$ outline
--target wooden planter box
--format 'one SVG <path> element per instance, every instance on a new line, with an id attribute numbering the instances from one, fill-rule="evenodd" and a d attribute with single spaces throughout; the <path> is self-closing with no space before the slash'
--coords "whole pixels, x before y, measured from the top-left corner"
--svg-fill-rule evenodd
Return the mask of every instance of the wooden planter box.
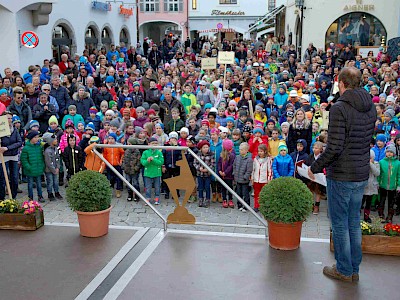
<path id="1" fill-rule="evenodd" d="M 42 211 L 38 211 L 34 214 L 28 214 L 12 213 L 0 214 L 0 229 L 19 230 L 36 230 L 44 225 L 44 216 Z"/>
<path id="2" fill-rule="evenodd" d="M 384 235 L 362 235 L 362 253 L 368 254 L 389 255 L 396 256 L 400 256 L 400 236 L 393 237 Z M 332 232 L 330 235 L 330 249 L 333 253 L 334 250 L 332 236 Z"/>

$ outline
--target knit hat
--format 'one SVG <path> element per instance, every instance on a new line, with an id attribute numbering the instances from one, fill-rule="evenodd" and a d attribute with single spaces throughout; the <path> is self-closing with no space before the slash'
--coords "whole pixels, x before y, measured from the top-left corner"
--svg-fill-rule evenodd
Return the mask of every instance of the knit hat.
<path id="1" fill-rule="evenodd" d="M 264 110 L 264 108 L 260 105 L 256 105 L 255 108 L 256 111 L 263 112 Z"/>
<path id="2" fill-rule="evenodd" d="M 150 109 L 153 109 L 154 111 L 159 112 L 160 110 L 160 108 L 158 104 L 154 103 L 150 106 Z"/>
<path id="3" fill-rule="evenodd" d="M 203 119 L 201 122 L 201 125 L 205 125 L 210 126 L 210 124 L 208 120 L 207 119 Z"/>
<path id="4" fill-rule="evenodd" d="M 249 125 L 245 125 L 243 128 L 243 132 L 247 132 L 251 133 L 252 130 L 250 126 Z"/>
<path id="5" fill-rule="evenodd" d="M 264 132 L 264 131 L 261 125 L 257 125 L 253 130 L 253 134 L 258 133 L 262 134 L 263 136 Z"/>
<path id="6" fill-rule="evenodd" d="M 236 108 L 237 104 L 235 100 L 230 100 L 228 105 L 231 106 L 229 105 L 234 105 Z"/>
<path id="7" fill-rule="evenodd" d="M 239 113 L 239 117 L 246 116 L 247 116 L 247 111 L 243 110 L 240 110 Z"/>
<path id="8" fill-rule="evenodd" d="M 68 119 L 65 124 L 65 129 L 69 127 L 75 128 L 73 121 L 70 119 Z"/>
<path id="9" fill-rule="evenodd" d="M 53 133 L 47 132 L 43 134 L 43 139 L 47 144 L 51 145 L 53 142 L 53 141 L 57 139 L 57 138 Z"/>
<path id="10" fill-rule="evenodd" d="M 220 132 L 219 129 L 215 128 L 213 128 L 210 130 L 210 134 L 215 134 L 219 135 Z"/>
<path id="11" fill-rule="evenodd" d="M 388 96 L 384 93 L 382 93 L 378 96 L 381 97 L 382 97 L 386 99 L 387 97 Z"/>
<path id="12" fill-rule="evenodd" d="M 179 133 L 186 132 L 188 135 L 189 133 L 189 129 L 186 127 L 182 127 L 179 132 Z"/>
<path id="13" fill-rule="evenodd" d="M 90 144 L 95 143 L 99 143 L 100 141 L 99 137 L 97 136 L 92 136 L 89 141 Z"/>
<path id="14" fill-rule="evenodd" d="M 287 153 L 288 149 L 287 146 L 285 144 L 281 144 L 280 146 L 279 144 L 278 151 L 279 154 L 281 150 L 285 150 Z"/>
<path id="15" fill-rule="evenodd" d="M 5 89 L 0 89 L 0 96 L 4 94 L 7 94 L 7 90 Z"/>
<path id="16" fill-rule="evenodd" d="M 276 122 L 272 119 L 268 119 L 266 123 L 267 126 L 269 123 L 273 123 L 275 126 Z"/>
<path id="17" fill-rule="evenodd" d="M 110 122 L 110 126 L 112 127 L 116 127 L 119 128 L 120 124 L 119 120 L 118 119 L 114 119 Z"/>
<path id="18" fill-rule="evenodd" d="M 70 110 L 75 110 L 76 111 L 77 110 L 75 105 L 69 105 L 68 108 L 68 112 L 70 112 Z"/>
<path id="19" fill-rule="evenodd" d="M 140 106 L 139 105 L 136 109 L 136 112 L 144 112 L 145 111 L 144 107 Z"/>
<path id="20" fill-rule="evenodd" d="M 152 115 L 156 115 L 156 113 L 154 109 L 149 109 L 147 110 L 147 114 L 148 116 Z"/>
<path id="21" fill-rule="evenodd" d="M 287 111 L 286 113 L 286 117 L 292 117 L 293 119 L 294 115 L 294 112 L 290 111 Z"/>
<path id="22" fill-rule="evenodd" d="M 85 126 L 85 130 L 92 130 L 94 134 L 95 130 L 95 127 L 93 123 L 91 122 L 90 122 Z"/>
<path id="23" fill-rule="evenodd" d="M 229 90 L 225 90 L 223 93 L 224 98 L 225 96 L 230 97 L 230 91 Z"/>
<path id="24" fill-rule="evenodd" d="M 12 124 L 19 123 L 21 123 L 21 118 L 20 120 L 19 116 L 15 115 L 13 115 L 12 120 Z"/>
<path id="25" fill-rule="evenodd" d="M 110 101 L 109 103 L 109 107 L 111 110 L 113 106 L 117 104 L 115 101 Z"/>
<path id="26" fill-rule="evenodd" d="M 111 137 L 115 139 L 116 142 L 117 140 L 117 135 L 113 132 L 112 132 L 108 134 L 108 137 Z"/>
<path id="27" fill-rule="evenodd" d="M 37 131 L 30 131 L 27 136 L 27 139 L 30 140 L 35 137 L 39 135 L 39 132 Z"/>
<path id="28" fill-rule="evenodd" d="M 176 138 L 174 139 L 178 139 L 178 133 L 174 131 L 173 131 L 169 133 L 169 139 Z"/>
<path id="29" fill-rule="evenodd" d="M 380 141 L 386 143 L 386 136 L 383 134 L 378 134 L 376 137 L 376 141 Z"/>
<path id="30" fill-rule="evenodd" d="M 196 144 L 196 140 L 194 136 L 190 135 L 191 136 L 188 136 L 187 140 L 190 141 L 194 146 Z"/>
<path id="31" fill-rule="evenodd" d="M 387 109 L 384 114 L 386 116 L 390 116 L 388 117 L 393 118 L 395 115 L 395 111 L 392 109 Z"/>
<path id="32" fill-rule="evenodd" d="M 144 129 L 143 128 L 139 126 L 135 126 L 135 131 L 134 129 L 135 133 L 139 133 L 143 131 Z"/>
<path id="33" fill-rule="evenodd" d="M 391 152 L 395 154 L 396 154 L 396 146 L 395 148 L 394 144 L 390 144 L 386 147 L 385 152 L 385 153 L 387 152 Z"/>
<path id="34" fill-rule="evenodd" d="M 380 98 L 378 96 L 374 96 L 372 99 L 373 103 L 379 103 L 380 102 Z"/>
<path id="35" fill-rule="evenodd" d="M 288 122 L 284 122 L 281 124 L 281 128 L 285 126 L 290 127 L 290 123 Z"/>
<path id="36" fill-rule="evenodd" d="M 107 76 L 105 82 L 108 83 L 113 83 L 114 81 L 114 77 L 112 76 Z"/>
<path id="37" fill-rule="evenodd" d="M 233 117 L 232 116 L 228 116 L 227 118 L 226 116 L 226 122 L 230 122 L 234 123 L 235 121 Z"/>
<path id="38" fill-rule="evenodd" d="M 48 123 L 49 125 L 53 123 L 56 123 L 58 126 L 58 121 L 56 117 L 56 116 L 53 115 L 49 118 Z"/>
<path id="39" fill-rule="evenodd" d="M 228 139 L 224 139 L 222 143 L 223 150 L 224 149 L 228 151 L 232 150 L 233 146 L 233 144 L 232 140 Z"/>
<path id="40" fill-rule="evenodd" d="M 106 111 L 105 114 L 105 115 L 109 115 L 114 116 L 115 115 L 114 111 L 113 111 L 110 109 Z"/>
<path id="41" fill-rule="evenodd" d="M 229 129 L 223 126 L 219 126 L 218 128 L 221 133 L 229 133 Z"/>
<path id="42" fill-rule="evenodd" d="M 206 103 L 204 107 L 204 109 L 211 109 L 212 108 L 212 104 L 210 103 Z"/>
<path id="43" fill-rule="evenodd" d="M 154 137 L 150 137 L 149 140 L 149 144 L 153 142 L 157 142 L 158 144 L 158 140 Z"/>
<path id="44" fill-rule="evenodd" d="M 389 95 L 388 97 L 387 95 L 386 102 L 386 103 L 391 102 L 395 103 L 395 97 L 394 99 L 393 95 Z"/>
<path id="45" fill-rule="evenodd" d="M 127 140 L 128 144 L 132 145 L 136 145 L 137 143 L 137 139 L 135 137 L 131 137 Z"/>
<path id="46" fill-rule="evenodd" d="M 132 84 L 133 88 L 137 86 L 140 87 L 140 83 L 137 81 L 136 81 Z"/>
<path id="47" fill-rule="evenodd" d="M 289 94 L 289 97 L 298 97 L 298 94 L 296 90 L 291 90 Z"/>
<path id="48" fill-rule="evenodd" d="M 396 137 L 399 133 L 399 131 L 395 129 L 394 129 L 390 132 L 390 136 L 392 137 Z"/>
<path id="49" fill-rule="evenodd" d="M 206 140 L 201 140 L 198 144 L 197 146 L 200 151 L 204 145 L 210 146 L 210 143 Z"/>
<path id="50" fill-rule="evenodd" d="M 35 126 L 39 127 L 39 122 L 35 120 L 31 120 L 29 124 L 29 128 L 32 129 L 32 127 L 36 127 Z"/>

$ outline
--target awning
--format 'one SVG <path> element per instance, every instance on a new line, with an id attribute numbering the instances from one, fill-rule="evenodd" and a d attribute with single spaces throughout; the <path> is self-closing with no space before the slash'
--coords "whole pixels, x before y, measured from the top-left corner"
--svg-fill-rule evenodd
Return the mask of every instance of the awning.
<path id="1" fill-rule="evenodd" d="M 275 27 L 270 27 L 270 28 L 257 32 L 257 37 L 261 36 L 262 35 L 275 32 Z"/>
<path id="2" fill-rule="evenodd" d="M 266 26 L 271 25 L 269 26 L 274 26 L 275 20 L 276 15 L 278 14 L 285 9 L 285 6 L 283 5 L 280 6 L 274 9 L 269 12 L 260 20 L 256 21 L 254 25 L 253 26 L 249 28 L 248 32 L 252 33 L 250 32 L 261 30 Z"/>
<path id="3" fill-rule="evenodd" d="M 214 29 L 199 30 L 196 32 L 201 33 L 218 32 L 230 32 L 234 33 L 235 31 L 234 29 L 230 28 L 223 28 L 219 29 L 213 28 Z"/>

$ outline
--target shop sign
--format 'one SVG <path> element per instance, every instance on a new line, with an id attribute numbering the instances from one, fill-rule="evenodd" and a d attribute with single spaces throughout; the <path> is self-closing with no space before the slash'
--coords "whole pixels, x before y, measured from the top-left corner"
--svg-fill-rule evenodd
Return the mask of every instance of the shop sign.
<path id="1" fill-rule="evenodd" d="M 356 0 L 356 4 L 354 5 L 347 5 L 344 7 L 344 11 L 370 11 L 374 10 L 374 5 L 372 4 L 364 4 L 363 5 L 362 0 Z"/>
<path id="2" fill-rule="evenodd" d="M 103 11 L 111 11 L 111 5 L 110 3 L 106 3 L 97 1 L 92 1 L 92 9 Z"/>
<path id="3" fill-rule="evenodd" d="M 123 7 L 123 6 L 122 4 L 119 8 L 119 14 L 126 16 L 124 17 L 129 17 L 133 15 L 133 8 L 128 9 L 128 8 Z"/>
<path id="4" fill-rule="evenodd" d="M 219 10 L 212 10 L 211 15 L 222 16 L 244 16 L 245 14 L 245 12 L 241 11 L 224 11 L 226 12 Z"/>

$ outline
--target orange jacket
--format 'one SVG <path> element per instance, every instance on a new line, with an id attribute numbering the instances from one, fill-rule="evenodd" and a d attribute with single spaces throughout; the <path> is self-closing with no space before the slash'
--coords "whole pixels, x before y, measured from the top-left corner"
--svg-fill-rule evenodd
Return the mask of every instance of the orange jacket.
<path id="1" fill-rule="evenodd" d="M 105 168 L 105 164 L 92 150 L 95 144 L 97 143 L 92 143 L 84 149 L 86 156 L 85 166 L 87 170 L 97 171 L 98 172 L 102 174 Z"/>
<path id="2" fill-rule="evenodd" d="M 124 154 L 124 150 L 121 148 L 104 148 L 103 155 L 106 160 L 114 166 L 121 165 L 122 165 L 122 161 Z"/>

